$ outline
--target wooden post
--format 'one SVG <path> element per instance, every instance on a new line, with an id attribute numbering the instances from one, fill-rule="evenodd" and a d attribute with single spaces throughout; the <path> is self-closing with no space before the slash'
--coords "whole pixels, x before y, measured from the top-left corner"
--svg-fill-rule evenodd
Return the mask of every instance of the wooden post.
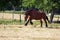
<path id="1" fill-rule="evenodd" d="M 21 21 L 21 13 L 20 15 L 20 23 Z"/>
<path id="2" fill-rule="evenodd" d="M 12 5 L 13 10 L 12 19 L 13 21 L 14 19 L 14 18 L 15 6 L 11 3 L 13 2 L 9 1 L 10 5 Z"/>

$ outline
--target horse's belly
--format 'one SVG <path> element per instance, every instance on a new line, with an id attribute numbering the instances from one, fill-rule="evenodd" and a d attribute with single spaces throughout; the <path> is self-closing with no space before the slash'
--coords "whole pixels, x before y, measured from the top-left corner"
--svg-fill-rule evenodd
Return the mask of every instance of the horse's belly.
<path id="1" fill-rule="evenodd" d="M 32 17 L 32 19 L 37 20 L 43 19 L 40 17 Z"/>
<path id="2" fill-rule="evenodd" d="M 37 13 L 38 14 L 33 14 L 31 15 L 31 19 L 39 20 L 43 18 L 41 14 Z"/>

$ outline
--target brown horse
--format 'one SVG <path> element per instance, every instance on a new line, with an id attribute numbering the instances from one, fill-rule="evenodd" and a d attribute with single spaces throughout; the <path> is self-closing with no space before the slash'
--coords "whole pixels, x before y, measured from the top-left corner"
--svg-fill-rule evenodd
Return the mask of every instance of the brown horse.
<path id="1" fill-rule="evenodd" d="M 41 28 L 42 26 L 42 18 L 45 22 L 46 23 L 46 27 L 48 27 L 47 22 L 48 21 L 49 22 L 48 18 L 45 13 L 34 9 L 30 9 L 32 10 L 29 10 L 25 12 L 25 21 L 26 21 L 25 25 L 26 27 L 29 21 L 32 26 L 33 24 L 32 20 L 35 19 L 36 20 L 40 20 L 41 24 Z"/>

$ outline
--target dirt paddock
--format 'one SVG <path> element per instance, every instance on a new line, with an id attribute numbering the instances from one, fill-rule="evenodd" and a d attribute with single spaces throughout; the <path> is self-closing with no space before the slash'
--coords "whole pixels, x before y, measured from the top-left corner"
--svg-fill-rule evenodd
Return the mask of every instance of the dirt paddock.
<path id="1" fill-rule="evenodd" d="M 48 28 L 35 27 L 31 27 L 30 25 L 26 26 L 22 25 L 0 25 L 0 40 L 60 40 L 60 29 Z"/>

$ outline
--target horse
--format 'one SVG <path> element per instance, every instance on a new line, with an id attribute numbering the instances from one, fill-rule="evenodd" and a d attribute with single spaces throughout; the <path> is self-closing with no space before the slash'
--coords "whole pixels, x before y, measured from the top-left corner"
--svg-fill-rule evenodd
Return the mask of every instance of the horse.
<path id="1" fill-rule="evenodd" d="M 29 21 L 32 26 L 33 24 L 32 20 L 40 20 L 41 24 L 41 28 L 42 26 L 42 18 L 45 22 L 47 28 L 48 27 L 47 22 L 47 20 L 50 24 L 50 22 L 46 14 L 42 11 L 37 10 L 33 9 L 26 11 L 25 14 L 25 23 L 26 21 L 25 26 L 27 26 L 28 22 L 29 24 Z"/>

